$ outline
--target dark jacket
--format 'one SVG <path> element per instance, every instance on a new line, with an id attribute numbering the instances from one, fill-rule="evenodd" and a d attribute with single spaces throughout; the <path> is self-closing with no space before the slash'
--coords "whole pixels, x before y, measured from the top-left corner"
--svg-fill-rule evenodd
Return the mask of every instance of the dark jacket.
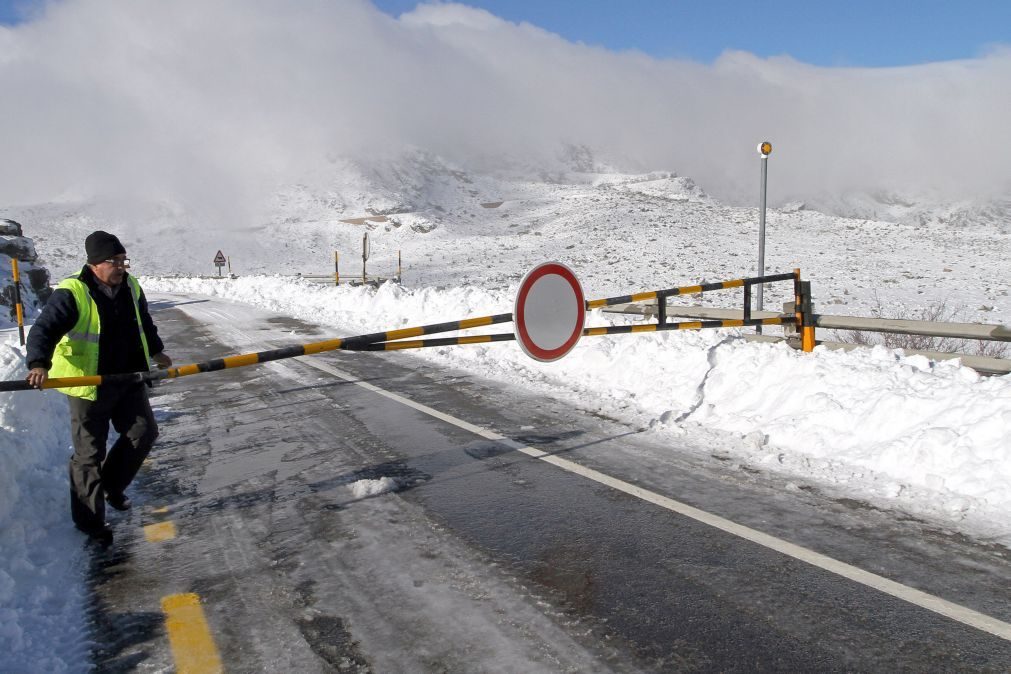
<path id="1" fill-rule="evenodd" d="M 147 370 L 129 286 L 125 275 L 116 297 L 110 298 L 99 289 L 99 282 L 87 264 L 78 276 L 86 285 L 98 309 L 100 320 L 99 359 L 98 374 L 103 375 L 143 371 Z M 28 335 L 26 360 L 29 369 L 37 367 L 50 368 L 55 347 L 62 337 L 72 329 L 78 320 L 78 311 L 72 292 L 58 288 L 48 300 Z M 151 356 L 163 351 L 164 345 L 150 316 L 146 299 L 142 290 L 138 299 L 141 320 Z"/>

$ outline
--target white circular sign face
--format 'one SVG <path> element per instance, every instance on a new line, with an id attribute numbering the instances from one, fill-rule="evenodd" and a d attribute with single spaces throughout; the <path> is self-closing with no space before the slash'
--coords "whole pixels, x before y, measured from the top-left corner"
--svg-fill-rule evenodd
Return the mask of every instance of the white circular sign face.
<path id="1" fill-rule="evenodd" d="M 522 280 L 516 299 L 513 314 L 516 338 L 525 353 L 535 359 L 544 362 L 556 360 L 564 356 L 575 346 L 582 334 L 585 318 L 585 301 L 581 285 L 571 269 L 559 262 L 548 262 L 533 268 Z"/>

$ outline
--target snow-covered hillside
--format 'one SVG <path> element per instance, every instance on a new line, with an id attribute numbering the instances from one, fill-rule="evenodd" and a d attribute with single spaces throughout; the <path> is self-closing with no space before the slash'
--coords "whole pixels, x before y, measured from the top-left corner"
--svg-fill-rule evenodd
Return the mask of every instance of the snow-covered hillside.
<path id="1" fill-rule="evenodd" d="M 82 262 L 84 236 L 100 227 L 119 234 L 129 250 L 135 273 L 149 275 L 214 274 L 213 253 L 222 249 L 237 274 L 332 274 L 334 251 L 340 252 L 343 276 L 361 275 L 361 236 L 368 231 L 372 251 L 368 266 L 370 274 L 393 275 L 399 250 L 407 285 L 449 287 L 468 285 L 497 289 L 515 283 L 530 266 L 549 258 L 571 264 L 591 294 L 606 295 L 756 274 L 758 209 L 722 205 L 689 178 L 671 173 L 633 175 L 568 171 L 537 175 L 466 172 L 428 153 L 416 151 L 369 166 L 349 161 L 335 161 L 328 176 L 279 190 L 255 226 L 225 230 L 204 226 L 198 216 L 170 204 L 110 203 L 56 203 L 5 207 L 4 215 L 21 221 L 56 279 L 75 270 Z M 799 267 L 811 282 L 818 311 L 866 315 L 873 309 L 907 316 L 942 301 L 962 321 L 1011 323 L 1011 273 L 1004 262 L 1011 251 L 1011 231 L 985 218 L 930 219 L 918 224 L 839 218 L 795 205 L 768 211 L 766 269 L 785 272 Z M 738 303 L 737 296 L 716 293 L 705 298 L 707 304 Z M 774 289 L 765 296 L 768 308 L 790 298 Z"/>
<path id="2" fill-rule="evenodd" d="M 429 153 L 415 151 L 371 164 L 334 160 L 330 174 L 280 191 L 259 226 L 239 232 L 206 229 L 177 207 L 132 204 L 50 204 L 10 209 L 35 239 L 40 256 L 59 275 L 72 272 L 82 263 L 82 239 L 94 228 L 120 233 L 133 263 L 133 272 L 145 278 L 152 289 L 212 293 L 308 318 L 324 316 L 337 333 L 377 330 L 507 311 L 519 278 L 535 264 L 554 258 L 573 266 L 590 298 L 756 274 L 757 209 L 723 205 L 688 177 L 666 171 L 636 175 L 602 173 L 588 150 L 570 153 L 568 169 L 534 175 L 508 171 L 469 173 Z M 1011 249 L 1008 233 L 981 225 L 962 229 L 935 221 L 917 225 L 839 218 L 804 208 L 771 209 L 768 219 L 767 270 L 784 272 L 799 267 L 811 282 L 819 311 L 868 315 L 874 311 L 906 315 L 942 302 L 963 321 L 1011 323 L 1011 273 L 1002 261 Z M 798 438 L 818 437 L 834 453 L 847 446 L 858 456 L 897 452 L 853 431 L 871 411 L 855 401 L 884 397 L 909 402 L 905 371 L 941 390 L 940 399 L 961 410 L 965 374 L 955 369 L 933 368 L 892 355 L 821 355 L 797 361 L 795 377 L 814 378 L 832 400 L 854 399 L 813 415 L 813 428 L 784 421 L 782 410 L 766 409 L 764 397 L 781 398 L 780 389 L 807 390 L 778 376 L 766 382 L 763 367 L 778 371 L 794 361 L 754 346 L 755 352 L 734 366 L 722 365 L 719 379 L 732 382 L 736 366 L 750 372 L 747 380 L 764 382 L 757 398 L 741 407 L 732 388 L 725 402 L 693 399 L 702 378 L 688 377 L 685 390 L 648 406 L 646 392 L 629 385 L 647 421 L 679 419 L 695 404 L 693 415 L 717 430 L 758 434 L 766 451 L 811 452 Z M 340 251 L 344 279 L 361 274 L 361 238 L 366 231 L 372 240 L 369 273 L 393 275 L 398 252 L 402 252 L 404 293 L 369 295 L 367 291 L 250 278 L 250 272 L 284 276 L 332 273 L 333 251 Z M 224 250 L 240 279 L 236 283 L 172 281 L 173 276 L 215 272 L 210 260 L 217 249 Z M 713 344 L 671 336 L 639 339 L 662 352 L 673 348 L 686 359 L 706 358 Z M 723 291 L 680 301 L 739 307 L 740 291 Z M 766 307 L 773 308 L 792 298 L 792 283 L 767 287 Z M 976 383 L 971 408 L 1000 416 L 999 404 L 987 412 L 989 384 Z M 897 438 L 899 444 L 928 432 L 935 409 Z M 502 375 L 493 360 L 504 351 L 489 350 L 476 370 L 490 376 Z M 885 369 L 870 380 L 848 374 L 867 371 L 867 358 Z M 979 492 L 955 492 L 955 497 L 977 499 L 985 513 L 992 504 Z M 476 361 L 464 354 L 447 357 L 447 363 L 468 369 Z M 983 453 L 1007 450 L 1006 442 L 990 435 Z M 660 359 L 660 355 L 634 356 L 621 368 L 635 373 L 635 363 Z M 958 439 L 977 432 L 968 421 L 967 427 L 945 425 Z M 598 367 L 613 368 L 623 351 L 617 347 Z M 793 414 L 803 416 L 811 395 L 798 398 Z M 853 417 L 838 423 L 830 420 L 843 411 Z"/>

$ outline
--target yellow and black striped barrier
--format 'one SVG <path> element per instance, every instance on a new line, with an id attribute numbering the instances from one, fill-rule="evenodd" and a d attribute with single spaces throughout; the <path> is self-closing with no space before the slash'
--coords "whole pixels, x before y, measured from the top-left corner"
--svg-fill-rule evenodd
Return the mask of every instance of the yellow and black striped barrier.
<path id="1" fill-rule="evenodd" d="M 56 378 L 47 380 L 43 385 L 43 389 L 83 386 L 98 386 L 103 384 L 141 382 L 176 378 L 196 374 L 234 368 L 288 358 L 352 348 L 357 345 L 403 339 L 430 334 L 488 326 L 512 321 L 512 313 L 495 315 L 367 334 L 286 347 L 265 351 L 232 356 L 156 371 L 82 377 Z M 25 380 L 0 381 L 0 392 L 33 389 Z"/>
<path id="2" fill-rule="evenodd" d="M 804 306 L 801 287 L 799 270 L 791 273 L 695 285 L 587 301 L 586 308 L 590 309 L 624 303 L 657 300 L 660 308 L 659 322 L 655 324 L 585 328 L 584 336 L 767 325 L 804 324 Z M 414 337 L 505 323 L 514 320 L 511 313 L 488 316 L 334 339 L 227 357 L 156 371 L 98 376 L 48 379 L 43 385 L 44 389 L 163 380 L 239 367 L 283 359 L 339 350 L 372 351 L 388 351 L 439 346 L 475 344 L 514 340 L 515 336 L 510 333 L 424 340 L 404 341 Z M 695 294 L 707 291 L 744 287 L 746 300 L 751 285 L 793 279 L 796 289 L 798 311 L 794 316 L 759 319 L 750 319 L 750 303 L 745 301 L 744 320 L 702 321 L 667 323 L 664 309 L 666 296 Z M 24 380 L 0 381 L 0 392 L 29 390 L 33 388 Z M 809 341 L 813 349 L 813 330 Z"/>
<path id="3" fill-rule="evenodd" d="M 692 330 L 755 326 L 760 325 L 781 325 L 794 324 L 796 318 L 792 316 L 744 320 L 738 319 L 665 323 L 587 328 L 582 331 L 582 336 L 597 336 L 619 334 L 645 333 L 675 330 Z M 346 350 L 359 351 L 390 351 L 447 346 L 490 343 L 494 342 L 515 341 L 515 333 L 501 333 L 497 334 L 450 338 L 440 338 L 423 340 L 399 341 L 349 345 Z"/>
<path id="4" fill-rule="evenodd" d="M 796 279 L 796 273 L 774 275 L 739 279 L 687 286 L 602 299 L 587 301 L 587 308 L 591 309 L 614 305 L 657 300 L 661 301 L 667 297 L 692 294 L 725 289 L 740 288 L 761 283 L 767 283 Z"/>

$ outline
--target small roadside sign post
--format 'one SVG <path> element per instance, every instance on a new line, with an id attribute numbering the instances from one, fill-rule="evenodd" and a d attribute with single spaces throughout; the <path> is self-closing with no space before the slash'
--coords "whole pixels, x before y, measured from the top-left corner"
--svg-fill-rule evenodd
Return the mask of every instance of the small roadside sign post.
<path id="1" fill-rule="evenodd" d="M 560 262 L 546 262 L 535 267 L 522 278 L 515 302 L 513 315 L 515 335 L 523 351 L 533 359 L 544 362 L 558 360 L 567 354 L 576 344 L 582 335 L 585 319 L 586 303 L 581 285 L 571 269 Z"/>
<path id="2" fill-rule="evenodd" d="M 226 259 L 221 250 L 218 250 L 214 259 L 213 262 L 216 267 L 218 272 L 218 276 L 221 277 L 221 269 L 226 265 Z"/>
<path id="3" fill-rule="evenodd" d="M 366 267 L 366 262 L 370 255 L 371 250 L 369 237 L 367 232 L 363 233 L 362 250 L 363 269 L 362 274 L 362 283 L 364 286 L 367 282 Z"/>

